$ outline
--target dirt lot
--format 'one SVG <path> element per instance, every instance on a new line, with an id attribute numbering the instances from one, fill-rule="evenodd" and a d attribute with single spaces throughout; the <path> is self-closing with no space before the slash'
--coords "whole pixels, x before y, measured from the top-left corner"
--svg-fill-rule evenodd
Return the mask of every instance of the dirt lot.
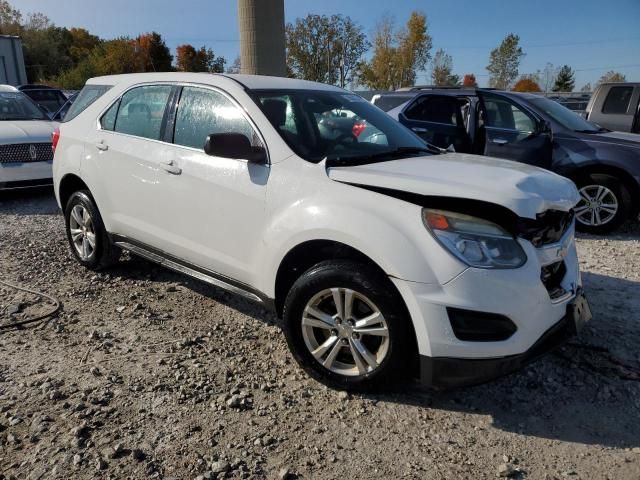
<path id="1" fill-rule="evenodd" d="M 483 386 L 444 393 L 432 392 L 413 384 L 385 394 L 358 396 L 332 391 L 307 378 L 290 357 L 275 317 L 252 304 L 134 257 L 125 257 L 117 268 L 101 275 L 86 271 L 72 261 L 63 233 L 63 221 L 49 191 L 0 197 L 0 279 L 22 284 L 57 296 L 64 306 L 58 318 L 20 330 L 0 331 L 0 478 L 171 478 L 184 479 L 207 478 L 495 478 L 500 470 L 517 478 L 639 479 L 640 467 L 640 229 L 633 227 L 607 239 L 580 237 L 579 249 L 594 319 L 578 339 L 521 372 Z M 50 306 L 34 296 L 0 286 L 0 323 L 7 324 L 42 311 Z"/>

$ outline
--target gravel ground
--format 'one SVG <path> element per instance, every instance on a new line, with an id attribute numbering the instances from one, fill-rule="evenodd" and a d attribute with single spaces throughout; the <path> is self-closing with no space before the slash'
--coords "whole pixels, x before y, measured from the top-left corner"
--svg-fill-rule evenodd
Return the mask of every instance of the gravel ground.
<path id="1" fill-rule="evenodd" d="M 58 318 L 19 330 L 0 331 L 0 479 L 9 478 L 178 478 L 421 478 L 428 479 L 512 477 L 538 479 L 640 479 L 640 229 L 634 225 L 607 239 L 581 236 L 578 242 L 586 288 L 595 318 L 576 340 L 518 373 L 482 386 L 447 392 L 434 392 L 412 384 L 384 394 L 354 396 L 328 389 L 310 379 L 292 362 L 275 316 L 243 300 L 133 257 L 125 257 L 118 267 L 101 275 L 86 271 L 72 261 L 63 232 L 63 221 L 49 191 L 0 196 L 0 278 L 55 295 L 64 305 Z M 0 324 L 7 324 L 45 311 L 51 305 L 36 297 L 0 285 Z"/>

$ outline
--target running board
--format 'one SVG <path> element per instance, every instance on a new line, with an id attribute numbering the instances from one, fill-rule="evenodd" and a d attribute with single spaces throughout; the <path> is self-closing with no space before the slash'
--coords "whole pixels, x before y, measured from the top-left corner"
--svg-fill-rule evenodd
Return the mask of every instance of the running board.
<path id="1" fill-rule="evenodd" d="M 209 284 L 239 295 L 245 298 L 269 307 L 268 302 L 256 294 L 240 287 L 227 282 L 212 274 L 208 274 L 177 262 L 139 246 L 125 241 L 116 241 L 115 244 L 119 247 L 155 263 Z"/>

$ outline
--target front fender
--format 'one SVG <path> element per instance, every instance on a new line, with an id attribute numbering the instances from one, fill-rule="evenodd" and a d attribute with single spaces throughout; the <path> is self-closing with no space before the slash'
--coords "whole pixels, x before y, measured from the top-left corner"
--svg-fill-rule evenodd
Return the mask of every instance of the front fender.
<path id="1" fill-rule="evenodd" d="M 282 205 L 272 213 L 268 228 L 263 236 L 265 251 L 274 252 L 264 262 L 260 271 L 264 274 L 261 282 L 262 291 L 270 296 L 274 295 L 276 274 L 281 263 L 288 252 L 298 245 L 311 240 L 329 240 L 347 245 L 361 252 L 377 264 L 387 275 L 404 280 L 432 284 L 444 284 L 464 270 L 465 266 L 442 248 L 423 226 L 421 218 L 421 207 L 391 197 L 352 186 L 331 182 L 332 188 L 323 189 L 327 194 L 299 199 L 290 204 Z M 345 202 L 344 193 L 351 197 Z"/>

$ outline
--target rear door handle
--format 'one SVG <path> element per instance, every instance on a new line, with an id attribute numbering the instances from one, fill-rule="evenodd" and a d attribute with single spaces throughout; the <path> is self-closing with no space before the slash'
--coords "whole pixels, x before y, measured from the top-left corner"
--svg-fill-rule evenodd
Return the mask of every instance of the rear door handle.
<path id="1" fill-rule="evenodd" d="M 492 140 L 492 143 L 499 145 L 506 145 L 508 142 L 509 144 L 508 140 L 500 138 L 496 138 Z"/>
<path id="2" fill-rule="evenodd" d="M 108 145 L 103 142 L 105 141 L 101 141 L 95 144 L 95 145 L 98 150 L 103 151 L 107 151 L 109 147 Z"/>
<path id="3" fill-rule="evenodd" d="M 428 131 L 427 129 L 420 127 L 412 127 L 412 131 L 414 131 L 416 133 L 427 133 Z"/>
<path id="4" fill-rule="evenodd" d="M 175 165 L 174 161 L 169 161 L 165 162 L 160 162 L 161 168 L 162 168 L 169 173 L 175 175 L 180 175 L 182 171 L 182 169 L 176 165 Z"/>

